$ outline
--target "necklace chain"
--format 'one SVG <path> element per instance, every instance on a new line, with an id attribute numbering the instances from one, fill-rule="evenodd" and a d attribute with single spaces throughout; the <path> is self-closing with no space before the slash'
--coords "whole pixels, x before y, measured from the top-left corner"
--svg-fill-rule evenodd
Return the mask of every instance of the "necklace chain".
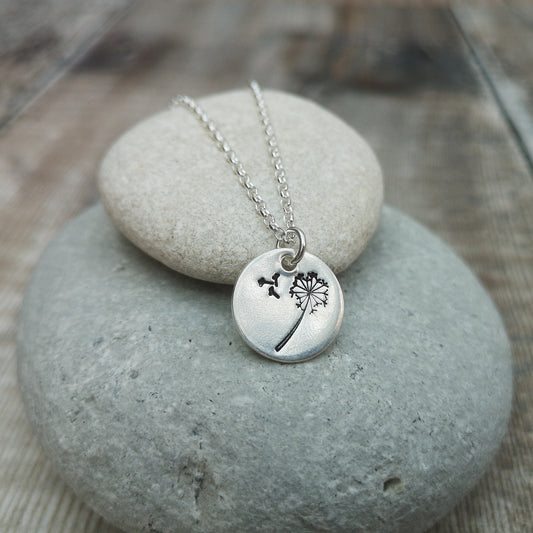
<path id="1" fill-rule="evenodd" d="M 274 169 L 274 175 L 277 182 L 286 229 L 277 224 L 274 216 L 268 208 L 265 201 L 260 195 L 258 190 L 236 154 L 213 121 L 207 115 L 197 102 L 188 96 L 179 94 L 172 101 L 172 105 L 176 107 L 183 107 L 190 110 L 198 119 L 208 132 L 220 151 L 224 153 L 227 161 L 238 178 L 239 182 L 246 191 L 249 198 L 254 204 L 257 212 L 262 218 L 264 223 L 274 234 L 278 242 L 291 243 L 295 240 L 293 209 L 286 177 L 286 173 L 268 111 L 260 86 L 256 81 L 251 81 L 250 87 L 255 97 L 258 110 L 264 130 L 268 149 Z"/>

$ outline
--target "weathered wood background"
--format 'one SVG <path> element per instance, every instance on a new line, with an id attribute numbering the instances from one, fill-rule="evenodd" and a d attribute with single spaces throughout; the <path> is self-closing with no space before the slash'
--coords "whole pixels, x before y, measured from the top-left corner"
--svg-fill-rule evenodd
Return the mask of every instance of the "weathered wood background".
<path id="1" fill-rule="evenodd" d="M 14 331 L 23 291 L 39 255 L 57 230 L 68 220 L 97 199 L 95 176 L 102 154 L 117 135 L 143 117 L 164 107 L 177 90 L 196 96 L 243 85 L 254 76 L 265 86 L 300 93 L 333 110 L 367 137 L 384 167 L 387 201 L 423 222 L 453 246 L 470 264 L 490 292 L 502 314 L 514 347 L 515 399 L 510 430 L 492 467 L 472 493 L 432 532 L 533 532 L 533 84 L 533 7 L 482 5 L 429 8 L 362 7 L 345 2 L 325 3 L 300 0 L 243 2 L 239 0 L 134 2 L 127 0 L 0 2 L 0 383 L 0 531 L 8 533 L 118 533 L 81 502 L 62 482 L 43 455 L 26 421 L 16 382 Z"/>

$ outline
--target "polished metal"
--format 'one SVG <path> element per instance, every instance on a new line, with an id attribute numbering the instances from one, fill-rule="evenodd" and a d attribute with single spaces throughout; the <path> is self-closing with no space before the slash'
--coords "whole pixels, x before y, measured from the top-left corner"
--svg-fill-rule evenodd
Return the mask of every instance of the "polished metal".
<path id="1" fill-rule="evenodd" d="M 281 227 L 276 221 L 274 216 L 269 209 L 238 157 L 216 125 L 194 99 L 188 96 L 180 94 L 173 98 L 172 105 L 190 110 L 194 114 L 209 133 L 217 146 L 225 155 L 227 161 L 238 178 L 239 182 L 246 190 L 249 199 L 253 202 L 258 213 L 267 227 L 272 230 L 278 242 L 282 242 L 286 244 L 292 244 L 294 237 L 294 232 L 288 232 L 294 225 L 294 215 L 286 176 L 286 172 L 279 149 L 278 144 L 260 86 L 256 81 L 251 81 L 250 87 L 254 95 L 264 129 L 268 149 L 271 156 L 274 174 L 278 187 L 286 228 Z"/>
<path id="2" fill-rule="evenodd" d="M 252 348 L 266 357 L 280 362 L 293 363 L 306 361 L 320 354 L 335 338 L 340 328 L 344 310 L 344 304 L 342 290 L 335 275 L 323 261 L 306 252 L 292 271 L 285 269 L 282 262 L 283 256 L 296 254 L 291 248 L 278 248 L 262 254 L 247 265 L 239 277 L 234 289 L 232 304 L 233 315 L 241 335 Z"/>

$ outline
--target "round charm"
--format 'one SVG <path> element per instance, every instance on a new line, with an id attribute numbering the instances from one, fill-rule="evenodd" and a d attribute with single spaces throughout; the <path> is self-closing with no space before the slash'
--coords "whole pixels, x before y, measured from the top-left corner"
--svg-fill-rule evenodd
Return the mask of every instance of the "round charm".
<path id="1" fill-rule="evenodd" d="M 344 308 L 343 296 L 337 278 L 325 263 L 307 252 L 293 270 L 287 270 L 281 262 L 286 255 L 293 257 L 295 252 L 291 249 L 275 249 L 259 256 L 247 265 L 239 277 L 235 286 L 233 296 L 233 315 L 241 335 L 252 348 L 266 357 L 281 362 L 299 362 L 307 360 L 319 354 L 331 343 L 340 329 Z"/>

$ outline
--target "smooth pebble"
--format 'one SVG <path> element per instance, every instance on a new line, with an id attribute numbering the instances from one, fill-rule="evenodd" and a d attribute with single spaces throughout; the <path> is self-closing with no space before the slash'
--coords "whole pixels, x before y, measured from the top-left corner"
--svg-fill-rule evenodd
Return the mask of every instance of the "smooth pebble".
<path id="1" fill-rule="evenodd" d="M 102 200 L 110 216 L 126 237 L 147 253 L 174 270 L 199 279 L 221 283 L 234 283 L 242 269 L 255 257 L 275 247 L 275 236 L 265 225 L 222 153 L 194 115 L 184 108 L 174 108 L 160 113 L 134 126 L 112 146 L 102 162 L 99 174 L 99 187 Z M 327 263 L 334 272 L 342 272 L 358 257 L 377 228 L 383 200 L 383 187 L 380 167 L 370 147 L 351 127 L 325 109 L 306 99 L 282 92 L 265 91 L 265 97 L 286 169 L 296 225 L 306 233 L 309 251 Z M 235 151 L 278 223 L 283 226 L 283 215 L 271 160 L 254 98 L 248 89 L 205 97 L 199 101 Z"/>
<path id="2" fill-rule="evenodd" d="M 99 205 L 68 224 L 41 258 L 25 297 L 18 329 L 19 378 L 29 417 L 49 458 L 71 488 L 109 521 L 131 533 L 149 532 L 174 533 L 275 533 L 376 531 L 416 533 L 425 530 L 452 508 L 476 483 L 494 456 L 507 427 L 512 391 L 509 343 L 497 311 L 474 275 L 446 245 L 416 222 L 386 207 L 379 229 L 360 259 L 339 277 L 345 296 L 345 319 L 337 340 L 326 352 L 311 361 L 295 365 L 278 364 L 253 353 L 239 336 L 231 317 L 231 287 L 198 281 L 174 272 L 142 253 L 119 234 Z"/>

